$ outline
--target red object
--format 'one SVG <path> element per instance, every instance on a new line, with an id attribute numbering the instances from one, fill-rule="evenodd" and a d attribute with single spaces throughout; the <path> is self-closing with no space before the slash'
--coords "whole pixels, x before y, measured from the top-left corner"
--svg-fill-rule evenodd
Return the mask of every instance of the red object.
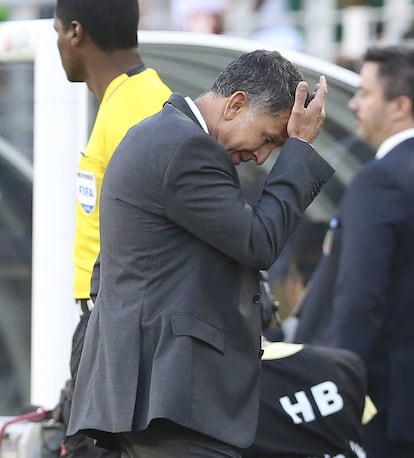
<path id="1" fill-rule="evenodd" d="M 64 442 L 61 443 L 60 456 L 63 457 L 67 455 L 67 450 L 66 446 Z"/>
<path id="2" fill-rule="evenodd" d="M 0 431 L 0 454 L 1 452 L 1 447 L 5 434 L 7 427 L 12 424 L 27 420 L 35 422 L 45 420 L 49 414 L 48 411 L 42 408 L 37 408 L 36 410 L 28 413 L 23 414 L 19 416 L 14 417 L 7 421 L 1 426 Z"/>

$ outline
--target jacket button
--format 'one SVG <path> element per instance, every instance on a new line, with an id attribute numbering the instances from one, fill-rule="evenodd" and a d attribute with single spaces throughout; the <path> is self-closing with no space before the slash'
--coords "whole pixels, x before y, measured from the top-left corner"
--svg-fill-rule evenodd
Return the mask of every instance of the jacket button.
<path id="1" fill-rule="evenodd" d="M 260 293 L 257 293 L 253 296 L 252 301 L 253 299 L 253 303 L 258 304 L 260 301 Z"/>

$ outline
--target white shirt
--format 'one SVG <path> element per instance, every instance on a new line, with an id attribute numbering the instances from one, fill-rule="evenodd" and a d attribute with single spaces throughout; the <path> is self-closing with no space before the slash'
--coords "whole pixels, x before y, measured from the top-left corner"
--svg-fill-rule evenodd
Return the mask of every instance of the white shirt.
<path id="1" fill-rule="evenodd" d="M 410 128 L 399 132 L 386 139 L 379 147 L 375 156 L 375 159 L 381 159 L 386 156 L 389 152 L 399 144 L 406 140 L 410 138 L 414 138 L 414 128 Z"/>
<path id="2" fill-rule="evenodd" d="M 190 97 L 185 97 L 185 99 L 190 108 L 197 119 L 206 133 L 209 134 L 208 127 L 200 111 L 194 102 Z"/>

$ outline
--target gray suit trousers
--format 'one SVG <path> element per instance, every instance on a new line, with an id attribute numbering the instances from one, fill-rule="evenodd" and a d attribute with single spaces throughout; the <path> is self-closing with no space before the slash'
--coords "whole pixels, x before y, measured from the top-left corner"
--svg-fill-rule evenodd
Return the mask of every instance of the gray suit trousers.
<path id="1" fill-rule="evenodd" d="M 122 458 L 234 458 L 241 458 L 241 451 L 235 447 L 210 437 L 189 429 L 180 426 L 168 420 L 160 419 L 158 420 L 153 420 L 148 428 L 144 431 L 136 432 L 119 433 L 118 436 L 121 444 Z"/>

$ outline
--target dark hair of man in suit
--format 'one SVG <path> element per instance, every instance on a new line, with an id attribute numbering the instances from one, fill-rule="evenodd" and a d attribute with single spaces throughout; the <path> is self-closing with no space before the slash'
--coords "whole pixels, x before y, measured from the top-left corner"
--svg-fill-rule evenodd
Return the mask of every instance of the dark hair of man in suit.
<path id="1" fill-rule="evenodd" d="M 133 48 L 138 46 L 137 37 L 137 32 L 139 20 L 139 8 L 137 0 L 57 0 L 55 12 L 56 16 L 61 20 L 63 26 L 67 31 L 73 21 L 79 22 L 83 27 L 93 42 L 102 49 L 108 51 Z"/>
<path id="2" fill-rule="evenodd" d="M 378 63 L 378 75 L 383 84 L 385 97 L 389 100 L 404 95 L 414 101 L 414 47 L 397 45 L 399 46 L 375 47 L 368 48 L 363 57 L 363 62 L 374 62 Z"/>
<path id="3" fill-rule="evenodd" d="M 292 108 L 294 102 L 296 86 L 304 78 L 295 66 L 276 51 L 257 50 L 252 52 L 243 54 L 228 65 L 226 69 L 218 76 L 211 89 L 214 94 L 221 97 L 228 97 L 239 90 L 248 94 L 250 109 L 257 114 L 265 112 L 275 115 Z"/>

